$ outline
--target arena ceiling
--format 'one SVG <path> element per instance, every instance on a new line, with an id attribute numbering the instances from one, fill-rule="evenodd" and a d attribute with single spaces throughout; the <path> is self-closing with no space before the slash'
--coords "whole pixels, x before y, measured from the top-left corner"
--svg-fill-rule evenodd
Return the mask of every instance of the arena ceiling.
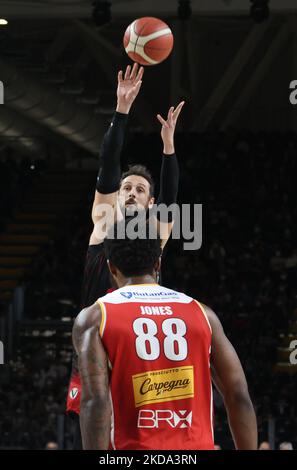
<path id="1" fill-rule="evenodd" d="M 1 0 L 1 15 L 10 18 L 88 18 L 90 15 L 92 0 Z M 110 0 L 112 5 L 112 13 L 114 17 L 135 15 L 175 16 L 177 7 L 177 0 Z M 191 3 L 193 14 L 220 14 L 224 15 L 233 14 L 247 14 L 250 7 L 250 0 L 192 0 Z M 270 0 L 270 8 L 272 12 L 289 11 L 297 11 L 297 4 L 295 0 Z"/>
<path id="2" fill-rule="evenodd" d="M 250 0 L 192 0 L 193 22 L 181 32 L 177 16 L 177 0 L 111 0 L 112 22 L 98 27 L 92 20 L 92 0 L 0 0 L 0 18 L 8 19 L 8 27 L 0 27 L 0 80 L 5 84 L 5 104 L 1 107 L 0 122 L 0 140 L 10 142 L 28 152 L 40 152 L 40 142 L 54 142 L 96 154 L 101 139 L 115 105 L 116 76 L 118 69 L 128 64 L 122 45 L 123 32 L 131 20 L 138 16 L 158 16 L 168 20 L 175 29 L 175 37 L 180 36 L 179 44 L 188 43 L 190 56 L 195 57 L 196 32 L 204 28 L 216 35 L 220 28 L 228 32 L 239 28 L 246 36 L 253 25 L 249 17 Z M 146 81 L 142 95 L 137 102 L 130 125 L 149 133 L 157 129 L 152 125 L 155 109 L 165 107 L 170 100 L 187 99 L 187 89 L 192 80 L 192 95 L 195 91 L 195 70 L 183 71 L 190 67 L 190 61 L 184 65 L 185 53 L 176 47 L 172 58 L 156 69 L 151 67 L 146 73 L 150 79 Z M 293 11 L 297 10 L 296 0 L 270 0 L 271 11 Z M 192 122 L 198 110 L 194 108 L 188 112 L 188 123 Z M 228 23 L 221 22 L 221 16 L 227 16 Z M 180 77 L 176 78 L 176 70 L 180 70 Z M 272 28 L 271 41 L 276 33 Z M 243 18 L 238 22 L 238 13 Z M 155 83 L 159 83 L 163 86 L 155 87 Z M 219 15 L 216 22 L 213 15 Z"/>

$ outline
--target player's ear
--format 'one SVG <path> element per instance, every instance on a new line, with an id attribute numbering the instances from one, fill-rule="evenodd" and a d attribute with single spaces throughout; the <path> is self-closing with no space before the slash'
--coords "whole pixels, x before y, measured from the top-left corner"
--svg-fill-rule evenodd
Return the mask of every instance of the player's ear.
<path id="1" fill-rule="evenodd" d="M 159 274 L 161 267 L 161 255 L 156 263 L 155 262 L 154 268 L 156 273 Z"/>
<path id="2" fill-rule="evenodd" d="M 114 276 L 116 276 L 116 267 L 112 264 L 113 263 L 108 260 L 110 259 L 107 259 L 107 263 L 110 273 Z"/>
<path id="3" fill-rule="evenodd" d="M 152 196 L 149 200 L 148 208 L 151 209 L 153 207 L 155 200 L 154 196 L 153 198 Z"/>

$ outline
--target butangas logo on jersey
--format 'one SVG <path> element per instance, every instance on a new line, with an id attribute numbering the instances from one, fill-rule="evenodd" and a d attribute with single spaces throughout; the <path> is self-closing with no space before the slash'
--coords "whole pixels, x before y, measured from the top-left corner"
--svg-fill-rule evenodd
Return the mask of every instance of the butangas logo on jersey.
<path id="1" fill-rule="evenodd" d="M 166 402 L 167 401 L 171 401 L 194 397 L 194 379 L 193 366 L 185 366 L 179 368 L 171 369 L 167 369 L 152 371 L 132 376 L 134 394 L 135 406 L 138 407 L 145 404 Z"/>
<path id="2" fill-rule="evenodd" d="M 129 299 L 131 298 L 133 294 L 130 292 L 121 292 L 121 295 L 126 298 Z"/>
<path id="3" fill-rule="evenodd" d="M 129 299 L 133 298 L 142 300 L 147 299 L 159 299 L 157 300 L 164 299 L 169 300 L 171 299 L 176 300 L 179 296 L 180 295 L 176 292 L 166 292 L 162 291 L 152 292 L 134 291 L 131 291 L 129 292 L 120 292 L 121 295 L 126 298 Z"/>
<path id="4" fill-rule="evenodd" d="M 138 419 L 137 428 L 167 428 L 169 427 L 174 428 L 187 428 L 191 427 L 192 423 L 192 411 L 184 410 L 150 410 L 144 409 L 139 411 L 138 415 Z"/>
<path id="5" fill-rule="evenodd" d="M 77 396 L 79 392 L 78 388 L 72 388 L 69 393 L 69 395 L 71 399 L 75 399 Z"/>

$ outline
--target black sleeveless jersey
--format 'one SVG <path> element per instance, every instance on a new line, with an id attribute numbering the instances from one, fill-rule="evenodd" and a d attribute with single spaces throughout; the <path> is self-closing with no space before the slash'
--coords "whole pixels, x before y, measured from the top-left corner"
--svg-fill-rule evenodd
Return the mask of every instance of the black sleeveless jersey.
<path id="1" fill-rule="evenodd" d="M 112 286 L 112 282 L 104 251 L 104 244 L 102 243 L 96 245 L 91 245 L 88 247 L 85 264 L 82 287 L 81 305 L 81 309 L 91 306 L 98 298 L 104 296 Z M 78 373 L 78 365 L 76 353 L 74 351 L 73 356 L 70 383 Z"/>
<path id="2" fill-rule="evenodd" d="M 88 247 L 85 264 L 82 288 L 81 309 L 91 305 L 100 297 L 106 295 L 107 291 L 112 287 L 112 279 L 108 267 L 104 251 L 104 244 L 102 243 L 96 245 L 91 245 Z"/>

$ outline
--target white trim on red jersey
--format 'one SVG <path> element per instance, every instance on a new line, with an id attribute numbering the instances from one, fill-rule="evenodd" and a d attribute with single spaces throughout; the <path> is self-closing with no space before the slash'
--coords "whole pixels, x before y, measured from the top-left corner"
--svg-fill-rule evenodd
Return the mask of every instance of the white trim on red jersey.
<path id="1" fill-rule="evenodd" d="M 111 390 L 109 387 L 109 391 L 110 399 L 112 413 L 111 414 L 111 422 L 110 437 L 111 443 L 113 450 L 116 450 L 114 438 L 115 431 L 114 433 L 115 424 L 114 415 L 114 410 L 112 396 Z"/>
<path id="2" fill-rule="evenodd" d="M 194 299 L 196 303 L 197 303 L 201 310 L 206 320 L 210 330 L 210 331 L 212 335 L 212 328 L 209 321 L 208 317 L 203 306 L 200 302 L 195 299 Z"/>

